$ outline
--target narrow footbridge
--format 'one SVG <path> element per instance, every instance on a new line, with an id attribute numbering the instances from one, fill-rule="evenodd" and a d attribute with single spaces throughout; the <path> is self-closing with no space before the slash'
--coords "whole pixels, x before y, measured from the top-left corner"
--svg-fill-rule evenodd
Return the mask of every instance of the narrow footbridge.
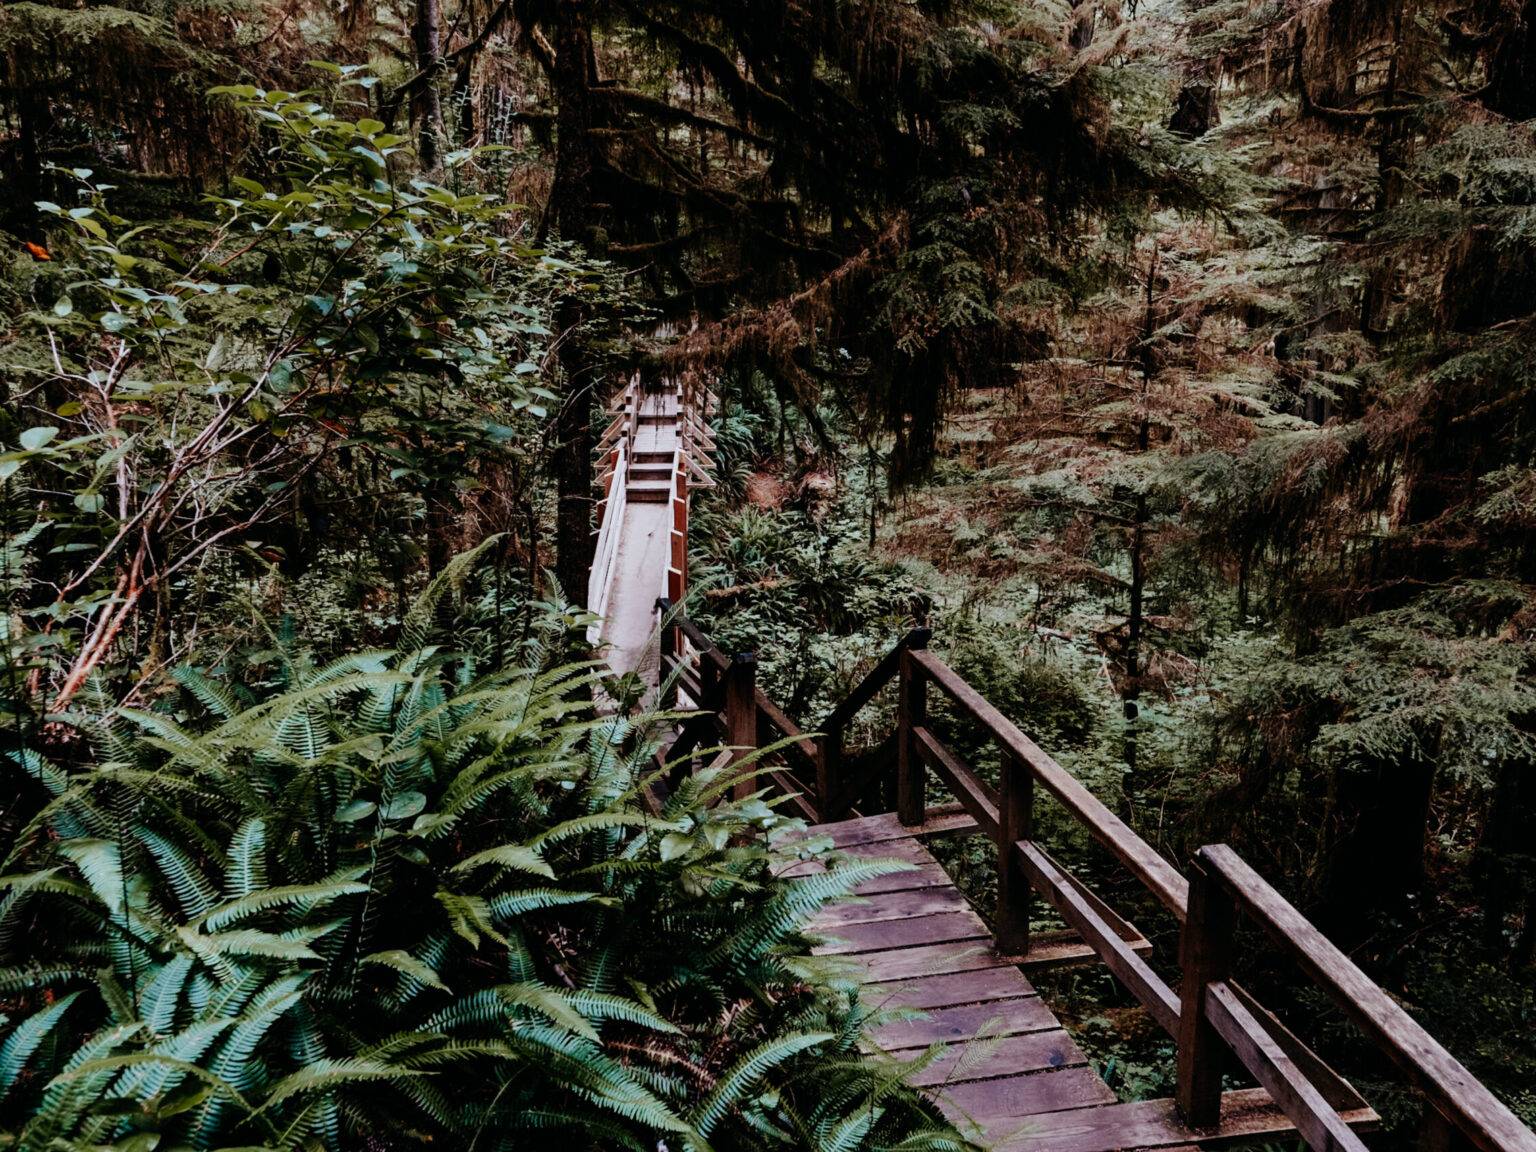
<path id="1" fill-rule="evenodd" d="M 689 485 L 706 484 L 712 395 L 674 385 L 649 393 L 633 382 L 621 395 L 603 445 L 605 494 L 591 599 L 616 671 L 639 674 L 660 702 L 692 711 L 664 756 L 676 775 L 709 760 L 741 761 L 768 747 L 759 782 L 742 784 L 744 795 L 766 780 L 787 805 L 846 856 L 901 860 L 911 867 L 861 885 L 857 898 L 831 906 L 812 926 L 821 953 L 846 957 L 870 992 L 869 1002 L 921 1013 L 880 1027 L 871 1042 L 897 1056 L 915 1056 L 938 1044 L 938 1057 L 912 1078 L 956 1122 L 1001 1152 L 1111 1152 L 1303 1141 L 1316 1152 L 1361 1152 L 1380 1119 L 1365 1099 L 1234 978 L 1247 947 L 1293 962 L 1395 1066 L 1424 1102 L 1419 1144 L 1428 1152 L 1536 1152 L 1536 1136 L 1389 996 L 1225 844 L 1206 846 L 1180 872 L 929 648 L 923 628 L 907 634 L 808 735 L 758 687 L 753 654 L 724 652 L 684 613 Z M 1169 1100 L 1119 1101 L 1030 982 L 1039 971 L 1072 963 L 1106 967 L 1175 1043 L 1175 1090 Z M 1179 926 L 1177 956 L 1156 957 L 1151 942 L 1052 855 L 1036 835 L 1036 807 L 1049 798 L 1109 854 Z M 931 837 L 985 834 L 996 856 L 997 901 L 983 920 L 926 847 Z M 993 785 L 944 742 L 930 721 L 932 704 L 993 749 L 1000 767 Z M 886 720 L 884 738 L 849 746 L 865 710 Z M 1064 930 L 1031 930 L 1039 900 L 1053 909 Z M 788 870 L 795 875 L 825 866 L 809 858 Z"/>
<path id="2" fill-rule="evenodd" d="M 638 372 L 610 403 L 611 421 L 599 440 L 599 528 L 586 605 L 603 620 L 589 629 L 588 642 L 606 645 L 612 667 L 620 674 L 636 673 L 652 685 L 656 684 L 655 605 L 659 597 L 681 602 L 686 586 L 688 512 L 693 488 L 715 486 L 708 469 L 715 444 L 707 423 L 717 400 L 703 385 L 672 381 L 650 389 L 642 388 Z"/>

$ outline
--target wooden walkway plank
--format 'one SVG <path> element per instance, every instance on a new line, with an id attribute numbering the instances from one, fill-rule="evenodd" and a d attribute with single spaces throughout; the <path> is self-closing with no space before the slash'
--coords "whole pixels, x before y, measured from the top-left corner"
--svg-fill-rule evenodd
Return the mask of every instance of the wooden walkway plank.
<path id="1" fill-rule="evenodd" d="M 1220 1126 L 1196 1134 L 1182 1124 L 1172 1100 L 1157 1100 L 1050 1113 L 1032 1118 L 1027 1128 L 1012 1135 L 1002 1135 L 1003 1121 L 990 1123 L 993 1152 L 1118 1152 L 1129 1149 L 1176 1149 L 1189 1145 L 1197 1137 L 1200 1144 L 1263 1140 L 1267 1137 L 1294 1135 L 1294 1126 L 1263 1089 L 1247 1089 L 1224 1093 Z M 1377 1117 L 1368 1111 L 1363 1115 L 1357 1111 L 1345 1113 L 1343 1118 L 1352 1125 L 1373 1123 Z"/>
<path id="2" fill-rule="evenodd" d="M 870 1040 L 881 1049 L 891 1053 L 912 1048 L 925 1048 L 934 1043 L 965 1043 L 978 1036 L 1007 1036 L 1060 1029 L 1059 1021 L 1037 996 L 1018 999 L 995 1001 L 929 1010 L 920 1018 L 896 1021 L 876 1028 L 870 1035 Z"/>
<path id="3" fill-rule="evenodd" d="M 953 887 L 945 886 L 897 891 L 871 896 L 859 895 L 853 899 L 833 904 L 812 920 L 813 928 L 830 931 L 833 926 L 889 920 L 907 919 L 941 913 L 966 911 L 970 908 L 962 895 Z"/>
<path id="4" fill-rule="evenodd" d="M 803 834 L 806 838 L 828 836 L 838 848 L 842 848 L 869 843 L 909 839 L 919 836 L 966 831 L 977 827 L 974 818 L 963 812 L 934 814 L 922 825 L 914 828 L 903 825 L 895 813 L 887 813 L 808 827 Z"/>
<path id="5" fill-rule="evenodd" d="M 957 941 L 990 940 L 990 932 L 979 916 L 968 910 L 906 919 L 886 920 L 849 924 L 814 930 L 825 942 L 812 948 L 813 954 L 831 955 L 886 951 L 892 949 Z"/>
<path id="6" fill-rule="evenodd" d="M 953 1123 L 972 1122 L 994 1137 L 1022 1133 L 1034 1115 L 1117 1104 L 1115 1095 L 1091 1067 L 1070 1067 L 1056 1070 L 953 1085 L 937 1097 L 938 1106 Z"/>
<path id="7" fill-rule="evenodd" d="M 1008 959 L 999 955 L 987 940 L 954 942 L 918 947 L 898 948 L 887 951 L 866 953 L 859 956 L 865 983 L 881 983 L 927 976 L 1013 966 Z"/>
<path id="8" fill-rule="evenodd" d="M 865 986 L 864 1001 L 874 1006 L 928 1009 L 951 1007 L 1035 995 L 1035 989 L 1016 967 L 996 967 L 989 969 L 932 975 L 885 985 Z"/>
<path id="9" fill-rule="evenodd" d="M 918 1087 L 931 1087 L 1013 1076 L 1020 1073 L 1087 1065 L 1087 1058 L 1066 1032 L 1058 1030 L 995 1038 L 981 1037 L 967 1043 L 946 1045 L 934 1062 L 911 1077 L 909 1082 Z"/>

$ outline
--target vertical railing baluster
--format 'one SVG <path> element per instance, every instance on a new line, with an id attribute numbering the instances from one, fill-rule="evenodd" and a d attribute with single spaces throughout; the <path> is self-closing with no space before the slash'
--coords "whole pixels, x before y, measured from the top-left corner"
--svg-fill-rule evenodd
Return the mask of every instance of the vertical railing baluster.
<path id="1" fill-rule="evenodd" d="M 753 652 L 735 654 L 725 674 L 725 713 L 727 744 L 732 748 L 731 761 L 733 768 L 758 747 L 757 712 L 755 695 L 756 661 Z M 743 799 L 756 790 L 756 782 L 749 777 L 733 786 L 733 798 Z"/>
<path id="2" fill-rule="evenodd" d="M 844 729 L 841 724 L 829 725 L 818 742 L 818 753 L 816 767 L 817 775 L 816 782 L 819 818 L 825 823 L 843 818 L 841 769 L 842 765 Z"/>
<path id="3" fill-rule="evenodd" d="M 1034 780 L 1028 766 L 1006 749 L 1001 749 L 1001 767 L 998 814 L 999 824 L 997 873 L 998 891 L 995 923 L 998 950 L 1007 954 L 1022 955 L 1028 952 L 1030 941 L 1031 886 L 1021 866 L 1015 846 L 1017 841 L 1033 839 L 1033 802 Z"/>
<path id="4" fill-rule="evenodd" d="M 899 662 L 899 674 L 896 808 L 902 825 L 919 826 L 925 819 L 925 775 L 923 762 L 917 750 L 914 730 L 927 724 L 927 677 L 914 658 L 911 650 L 925 648 L 928 640 L 926 632 L 914 633 L 910 643 L 902 649 Z"/>
<path id="5" fill-rule="evenodd" d="M 672 618 L 671 601 L 661 597 L 656 604 L 659 618 L 659 655 L 658 684 L 665 687 L 664 693 L 658 698 L 657 706 L 664 710 L 675 709 L 677 705 L 677 685 L 675 677 L 678 669 L 680 655 L 679 630 Z"/>
<path id="6" fill-rule="evenodd" d="M 1180 940 L 1181 992 L 1177 1042 L 1176 1101 L 1189 1127 L 1206 1128 L 1220 1123 L 1223 1067 L 1226 1061 L 1226 1046 L 1206 1016 L 1204 992 L 1211 983 L 1228 979 L 1231 969 L 1238 909 L 1230 894 L 1219 885 L 1197 856 L 1191 867 L 1187 909 Z"/>

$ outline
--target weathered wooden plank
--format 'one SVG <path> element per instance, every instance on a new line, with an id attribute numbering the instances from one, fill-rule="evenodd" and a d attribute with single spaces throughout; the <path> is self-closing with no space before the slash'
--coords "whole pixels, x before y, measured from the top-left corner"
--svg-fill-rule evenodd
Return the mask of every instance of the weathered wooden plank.
<path id="1" fill-rule="evenodd" d="M 1227 985 L 1231 991 L 1318 1090 L 1326 1101 L 1337 1111 L 1366 1110 L 1369 1105 L 1355 1088 L 1288 1029 L 1276 1015 L 1262 1005 L 1238 983 L 1228 980 Z"/>
<path id="2" fill-rule="evenodd" d="M 1016 967 L 993 968 L 929 976 L 883 985 L 865 987 L 863 995 L 864 1002 L 879 1007 L 906 1007 L 922 1009 L 940 1008 L 1034 995 L 1035 989 Z"/>
<path id="3" fill-rule="evenodd" d="M 871 896 L 883 893 L 923 888 L 952 886 L 953 882 L 938 863 L 922 866 L 910 871 L 888 874 L 859 885 L 854 890 L 855 894 L 862 896 Z"/>
<path id="4" fill-rule="evenodd" d="M 924 1047 L 937 1042 L 952 1043 L 970 1041 L 979 1035 L 988 1037 L 1014 1035 L 1056 1030 L 1062 1026 L 1049 1008 L 1036 996 L 964 1005 L 927 1011 L 923 1018 L 898 1021 L 875 1028 L 868 1038 L 874 1045 L 888 1052 Z"/>
<path id="5" fill-rule="evenodd" d="M 864 983 L 885 983 L 917 977 L 970 971 L 998 967 L 1011 967 L 1011 961 L 998 955 L 987 941 L 947 943 L 863 954 L 859 958 Z"/>
<path id="6" fill-rule="evenodd" d="M 1272 887 L 1226 845 L 1201 848 L 1198 858 L 1242 904 L 1243 911 L 1268 932 L 1299 964 L 1417 1084 L 1439 1110 L 1482 1152 L 1536 1152 L 1536 1136 L 1456 1059 Z"/>
<path id="7" fill-rule="evenodd" d="M 952 887 L 953 882 L 938 863 L 919 866 L 908 865 L 908 870 L 889 873 L 860 884 L 853 890 L 856 895 L 866 897 L 892 892 L 932 888 Z M 824 872 L 826 866 L 818 861 L 803 861 L 783 870 L 777 874 L 785 878 L 792 878 Z"/>
<path id="8" fill-rule="evenodd" d="M 969 1121 L 979 1127 L 984 1135 L 993 1140 L 1021 1133 L 1031 1122 L 1028 1117 L 1053 1112 L 1117 1104 L 1115 1095 L 1091 1067 L 1074 1066 L 1040 1072 L 954 1085 L 935 1094 L 935 1102 L 951 1121 L 960 1124 Z"/>
<path id="9" fill-rule="evenodd" d="M 1192 1132 L 1182 1121 L 1173 1100 L 1166 1099 L 1048 1113 L 1033 1118 L 1025 1128 L 992 1144 L 993 1152 L 1119 1152 L 1130 1149 L 1183 1149 L 1191 1145 L 1208 1146 L 1260 1139 L 1294 1132 L 1294 1126 L 1263 1089 L 1249 1089 L 1225 1093 L 1219 1126 Z M 1374 1114 L 1366 1117 L 1347 1112 L 1344 1117 L 1347 1122 L 1374 1123 Z"/>
<path id="10" fill-rule="evenodd" d="M 836 850 L 838 854 L 862 860 L 890 860 L 904 863 L 917 867 L 938 866 L 936 861 L 921 845 L 909 839 L 850 845 Z M 828 853 L 824 853 L 814 858 L 798 862 L 781 868 L 779 875 L 794 876 L 821 869 Z M 784 848 L 794 848 L 794 843 L 790 842 Z"/>
<path id="11" fill-rule="evenodd" d="M 1300 1135 L 1315 1152 L 1366 1152 L 1365 1146 L 1309 1080 L 1224 982 L 1207 985 L 1204 1006 L 1209 1021 L 1253 1076 L 1292 1121 Z"/>
<path id="12" fill-rule="evenodd" d="M 968 906 L 963 896 L 952 887 L 895 891 L 875 897 L 849 899 L 836 903 L 823 910 L 811 923 L 813 928 L 832 930 L 839 925 L 901 919 L 967 910 Z"/>
<path id="13" fill-rule="evenodd" d="M 835 845 L 842 847 L 972 830 L 976 825 L 975 820 L 965 811 L 941 812 L 935 809 L 923 824 L 915 827 L 903 826 L 895 813 L 884 813 L 814 826 L 807 829 L 803 835 L 807 837 L 829 836 Z"/>
<path id="14" fill-rule="evenodd" d="M 1226 980 L 1230 975 L 1235 943 L 1237 908 L 1233 897 L 1216 884 L 1209 869 L 1198 861 L 1194 865 L 1186 917 L 1180 937 L 1181 1002 L 1190 1008 L 1177 1016 L 1176 1106 L 1191 1124 L 1203 1127 L 1216 1124 L 1222 1103 L 1224 1044 L 1202 1007 L 1205 988 L 1211 981 Z"/>
<path id="15" fill-rule="evenodd" d="M 975 913 L 968 910 L 958 912 L 942 913 L 930 916 L 842 925 L 833 928 L 813 929 L 827 941 L 813 948 L 813 953 L 819 955 L 843 955 L 936 944 L 954 941 L 983 940 L 990 942 L 990 931 Z"/>
<path id="16" fill-rule="evenodd" d="M 994 1039 L 985 1038 L 962 1044 L 948 1045 L 930 1065 L 913 1075 L 908 1081 L 917 1088 L 1005 1077 L 1047 1069 L 1086 1065 L 1086 1057 L 1065 1031 L 1056 1030 Z"/>
<path id="17" fill-rule="evenodd" d="M 1054 931 L 1032 933 L 1028 952 L 1022 955 L 1011 956 L 1010 960 L 1026 971 L 1040 971 L 1083 964 L 1097 961 L 1098 957 L 1094 949 L 1082 940 L 1075 931 L 1069 929 Z"/>
<path id="18" fill-rule="evenodd" d="M 852 844 L 837 848 L 837 851 L 849 856 L 865 859 L 894 859 L 920 865 L 937 862 L 923 845 L 911 838 Z"/>

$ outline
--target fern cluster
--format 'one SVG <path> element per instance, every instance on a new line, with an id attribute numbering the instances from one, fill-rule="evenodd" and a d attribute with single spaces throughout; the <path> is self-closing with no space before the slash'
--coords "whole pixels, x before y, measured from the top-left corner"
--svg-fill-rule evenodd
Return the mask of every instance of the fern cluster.
<path id="1" fill-rule="evenodd" d="M 71 772 L 26 751 L 13 758 L 47 798 L 8 854 L 0 891 L 0 1131 L 0 1145 L 25 1149 L 195 1147 L 334 1148 L 436 1146 L 488 1149 L 569 1146 L 639 1149 L 957 1147 L 961 1141 L 903 1084 L 907 1067 L 860 1051 L 866 1012 L 832 962 L 810 958 L 801 930 L 816 908 L 892 865 L 830 857 L 826 871 L 787 880 L 773 874 L 790 823 L 760 798 L 731 801 L 731 775 L 691 778 L 658 815 L 635 802 L 666 720 L 595 713 L 590 666 L 532 658 L 526 667 L 481 672 L 475 656 L 431 642 L 436 607 L 474 557 L 439 577 L 405 622 L 399 652 L 359 652 L 320 666 L 290 655 L 279 683 L 261 695 L 190 667 L 177 672 L 184 712 L 114 710 L 82 732 L 95 754 Z"/>

